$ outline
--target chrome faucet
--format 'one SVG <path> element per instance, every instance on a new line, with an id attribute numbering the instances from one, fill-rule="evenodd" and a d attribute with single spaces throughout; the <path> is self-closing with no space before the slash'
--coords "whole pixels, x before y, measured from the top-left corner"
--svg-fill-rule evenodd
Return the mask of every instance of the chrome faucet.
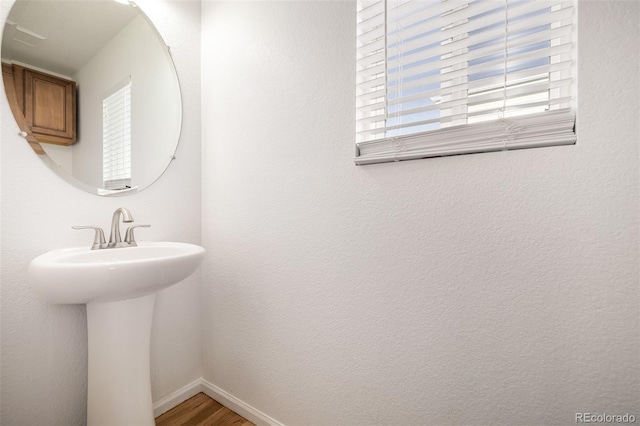
<path id="1" fill-rule="evenodd" d="M 108 244 L 105 240 L 104 233 L 100 227 L 94 226 L 72 226 L 73 229 L 95 229 L 95 235 L 91 250 L 101 249 L 127 247 L 133 247 L 137 246 L 134 236 L 134 229 L 140 227 L 150 227 L 150 225 L 133 225 L 128 227 L 125 234 L 125 239 L 123 242 L 120 231 L 120 220 L 125 223 L 133 222 L 133 217 L 128 209 L 121 207 L 114 211 L 112 219 L 110 238 Z"/>
<path id="2" fill-rule="evenodd" d="M 129 210 L 123 207 L 120 207 L 114 211 L 112 219 L 111 229 L 108 247 L 112 247 L 116 248 L 118 247 L 129 246 L 129 244 L 123 242 L 121 237 L 120 230 L 120 218 L 125 223 L 133 222 L 133 218 Z"/>

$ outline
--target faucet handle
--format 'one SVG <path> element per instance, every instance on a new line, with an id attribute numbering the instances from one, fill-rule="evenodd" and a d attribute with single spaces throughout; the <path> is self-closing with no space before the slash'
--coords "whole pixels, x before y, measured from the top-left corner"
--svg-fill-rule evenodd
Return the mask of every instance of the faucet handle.
<path id="1" fill-rule="evenodd" d="M 125 236 L 124 242 L 130 245 L 131 246 L 137 246 L 134 235 L 134 229 L 139 227 L 143 227 L 147 228 L 151 226 L 152 225 L 148 225 L 144 224 L 146 225 L 133 225 L 128 227 L 126 231 Z"/>
<path id="2" fill-rule="evenodd" d="M 91 248 L 93 250 L 102 248 L 106 246 L 106 242 L 103 230 L 99 227 L 95 226 L 72 226 L 73 229 L 91 229 L 95 230 L 95 234 L 93 244 Z"/>

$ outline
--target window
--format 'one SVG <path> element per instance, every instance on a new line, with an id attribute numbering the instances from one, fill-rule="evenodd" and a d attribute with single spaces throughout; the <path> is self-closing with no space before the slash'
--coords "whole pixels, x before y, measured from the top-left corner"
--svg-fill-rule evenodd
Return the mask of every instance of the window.
<path id="1" fill-rule="evenodd" d="M 103 180 L 104 188 L 116 190 L 129 188 L 131 184 L 131 83 L 129 80 L 126 85 L 103 100 Z"/>
<path id="2" fill-rule="evenodd" d="M 357 97 L 357 147 L 356 164 L 363 164 L 459 154 L 575 143 L 575 70 L 573 32 L 574 2 L 559 0 L 358 0 Z"/>

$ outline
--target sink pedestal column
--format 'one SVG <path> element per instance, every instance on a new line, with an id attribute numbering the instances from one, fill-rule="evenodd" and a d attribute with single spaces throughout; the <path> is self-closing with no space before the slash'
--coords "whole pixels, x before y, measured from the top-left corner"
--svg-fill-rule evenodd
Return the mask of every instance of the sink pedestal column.
<path id="1" fill-rule="evenodd" d="M 150 378 L 150 347 L 151 327 L 156 293 L 142 297 L 114 302 L 91 302 L 87 304 L 88 338 L 88 426 L 105 425 L 134 425 L 138 426 L 155 425 L 153 414 Z"/>

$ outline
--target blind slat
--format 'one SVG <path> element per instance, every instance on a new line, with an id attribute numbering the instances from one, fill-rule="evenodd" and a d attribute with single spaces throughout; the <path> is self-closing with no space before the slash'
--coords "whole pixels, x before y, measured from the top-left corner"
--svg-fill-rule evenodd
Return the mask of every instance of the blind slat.
<path id="1" fill-rule="evenodd" d="M 466 54 L 438 61 L 432 61 L 425 64 L 407 64 L 407 71 L 402 73 L 402 79 L 409 85 L 413 86 L 425 84 L 439 83 L 477 73 L 490 70 L 504 63 L 504 56 L 468 66 L 468 61 L 483 57 Z M 507 58 L 507 67 L 516 65 L 517 61 L 523 61 L 548 60 L 552 57 L 569 53 L 573 48 L 573 44 L 568 42 L 549 47 L 528 51 L 523 51 L 511 54 Z M 387 79 L 381 74 L 385 72 L 385 65 L 381 64 L 371 68 L 371 75 L 359 76 L 364 79 L 357 86 L 361 94 L 384 83 Z M 393 73 L 388 80 L 392 83 L 401 73 L 396 71 L 398 65 L 393 63 L 389 65 Z M 464 67 L 443 73 L 444 69 L 455 67 L 457 65 Z"/>
<path id="2" fill-rule="evenodd" d="M 505 90 L 500 90 L 492 93 L 488 93 L 471 99 L 461 99 L 438 103 L 422 107 L 402 109 L 400 111 L 388 114 L 392 118 L 402 119 L 404 117 L 434 110 L 447 109 L 462 105 L 474 106 L 503 100 Z M 506 92 L 508 100 L 513 100 L 521 97 L 539 93 L 547 92 L 552 89 L 569 86 L 572 80 L 567 79 L 557 81 L 540 83 L 511 88 L 507 88 Z M 359 120 L 362 123 L 380 120 L 376 117 L 369 117 Z"/>
<path id="3" fill-rule="evenodd" d="M 507 74 L 507 84 L 535 76 L 552 73 L 563 72 L 570 70 L 573 64 L 571 60 L 560 62 L 529 68 Z M 471 82 L 466 82 L 451 87 L 461 90 L 470 90 L 477 91 L 484 87 L 491 87 L 498 84 L 503 84 L 504 80 L 504 75 L 499 75 Z M 376 99 L 384 95 L 385 91 L 382 89 L 379 90 L 366 92 L 358 96 L 358 99 L 361 104 L 361 109 L 366 110 L 368 106 L 368 102 Z M 438 96 L 440 92 L 440 87 L 432 90 L 422 92 L 407 98 L 409 101 L 421 98 Z M 403 85 L 409 91 L 425 85 L 422 81 L 418 81 Z"/>
<path id="4" fill-rule="evenodd" d="M 369 129 L 357 132 L 362 135 L 373 134 L 377 134 L 384 130 L 397 130 L 434 124 L 450 124 L 463 118 L 467 118 L 482 115 L 487 115 L 488 111 L 494 120 L 499 120 L 496 108 L 489 110 L 483 110 L 473 113 L 454 114 L 433 119 L 428 119 L 406 123 L 385 126 L 384 129 L 378 128 Z M 533 107 L 547 106 L 552 107 L 569 101 L 572 98 L 567 97 L 522 104 L 508 106 L 504 109 L 507 114 L 511 112 Z"/>
<path id="5" fill-rule="evenodd" d="M 400 33 L 403 40 L 409 40 L 414 39 L 424 46 L 429 46 L 435 43 L 440 43 L 450 40 L 454 41 L 463 35 L 484 41 L 497 34 L 504 33 L 504 25 L 494 25 L 505 21 L 504 9 L 499 13 L 491 14 L 489 21 L 485 15 L 474 19 L 469 19 L 463 23 L 456 23 L 446 19 L 435 21 L 437 25 L 427 26 L 415 26 L 407 28 L 393 28 L 389 30 L 390 34 L 396 32 Z M 573 7 L 564 7 L 553 11 L 551 7 L 554 3 L 538 0 L 534 0 L 526 3 L 509 0 L 509 4 L 516 4 L 508 9 L 507 16 L 509 20 L 508 31 L 512 33 L 525 32 L 529 29 L 545 25 L 552 22 L 561 22 L 571 18 L 573 11 Z M 486 0 L 482 3 L 501 4 L 499 1 Z M 451 48 L 456 49 L 458 45 L 451 43 Z M 390 44 L 394 42 L 393 37 L 390 37 Z M 546 10 L 551 10 L 546 13 L 539 13 Z M 407 47 L 414 46 L 403 43 Z"/>

